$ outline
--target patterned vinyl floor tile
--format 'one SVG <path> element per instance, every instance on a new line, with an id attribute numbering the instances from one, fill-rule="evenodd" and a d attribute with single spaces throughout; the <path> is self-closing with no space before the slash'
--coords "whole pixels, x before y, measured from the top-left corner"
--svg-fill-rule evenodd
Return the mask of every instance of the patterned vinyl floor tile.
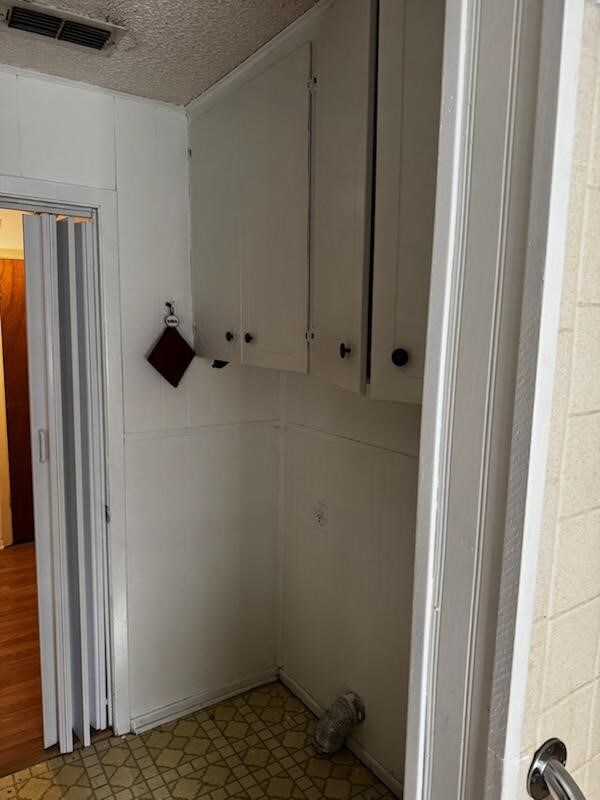
<path id="1" fill-rule="evenodd" d="M 373 800 L 393 800 L 393 795 L 346 749 L 329 758 L 318 757 L 311 744 L 316 719 L 281 683 L 273 683 L 137 736 L 115 737 L 0 779 L 0 800 L 188 800 Z"/>

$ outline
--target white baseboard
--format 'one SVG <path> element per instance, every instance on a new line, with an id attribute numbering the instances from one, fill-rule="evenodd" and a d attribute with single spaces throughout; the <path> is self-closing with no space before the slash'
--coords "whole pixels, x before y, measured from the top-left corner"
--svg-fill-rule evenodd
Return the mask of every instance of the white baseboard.
<path id="1" fill-rule="evenodd" d="M 277 671 L 273 669 L 246 678 L 218 689 L 206 691 L 151 711 L 131 719 L 131 728 L 134 733 L 138 734 L 150 729 L 177 719 L 200 710 L 210 705 L 218 703 L 267 683 L 277 680 Z"/>
<path id="2" fill-rule="evenodd" d="M 379 780 L 399 798 L 403 797 L 403 785 L 393 776 L 361 745 L 350 736 L 346 742 L 347 748 L 364 764 L 368 767 Z M 278 671 L 278 677 L 283 684 L 319 718 L 325 710 L 304 689 L 280 667 Z"/>

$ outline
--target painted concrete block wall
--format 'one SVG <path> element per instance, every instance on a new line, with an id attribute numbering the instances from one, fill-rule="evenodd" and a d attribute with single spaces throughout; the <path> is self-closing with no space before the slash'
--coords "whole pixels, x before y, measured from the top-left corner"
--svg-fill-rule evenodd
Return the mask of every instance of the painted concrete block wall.
<path id="1" fill-rule="evenodd" d="M 536 592 L 536 608 L 529 667 L 526 716 L 523 733 L 521 797 L 525 799 L 524 777 L 534 749 L 552 735 L 565 739 L 569 752 L 568 764 L 588 798 L 600 797 L 600 359 L 600 137 L 600 7 L 588 1 L 585 13 L 583 52 L 579 78 L 576 140 L 571 188 L 569 228 L 562 302 L 558 356 L 539 569 Z"/>
<path id="2" fill-rule="evenodd" d="M 190 279 L 186 116 L 182 109 L 5 69 L 0 71 L 0 173 L 115 191 L 118 202 L 126 464 L 128 598 L 131 693 L 133 718 L 222 687 L 275 666 L 275 570 L 268 571 L 274 559 L 278 451 L 273 439 L 278 416 L 279 376 L 269 371 L 231 368 L 218 372 L 196 359 L 178 389 L 171 388 L 145 361 L 145 355 L 161 331 L 165 299 L 175 299 L 185 335 L 191 337 Z M 239 608 L 242 624 L 223 626 L 219 615 Z M 219 661 L 229 654 L 237 669 L 219 670 Z M 210 553 L 218 566 L 204 585 Z"/>
<path id="3" fill-rule="evenodd" d="M 403 778 L 417 482 L 420 406 L 368 400 L 310 376 L 286 375 L 282 420 L 284 437 L 281 634 L 279 664 L 286 673 L 323 708 L 329 705 L 342 690 L 353 689 L 364 698 L 368 719 L 356 730 L 356 742 L 401 783 Z M 322 527 L 315 523 L 313 512 L 318 503 L 325 510 L 326 524 Z"/>

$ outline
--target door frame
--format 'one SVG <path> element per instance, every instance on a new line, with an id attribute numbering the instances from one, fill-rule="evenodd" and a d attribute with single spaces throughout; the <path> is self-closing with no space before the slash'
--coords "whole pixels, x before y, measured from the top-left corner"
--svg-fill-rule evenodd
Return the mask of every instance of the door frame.
<path id="1" fill-rule="evenodd" d="M 583 0 L 502 0 L 447 0 L 437 198 L 421 440 L 404 800 L 516 797 L 534 589 L 557 341 L 583 9 Z M 515 169 L 526 153 L 530 153 L 529 170 Z M 534 99 L 527 101 L 527 82 L 536 82 Z M 537 52 L 539 68 L 530 60 Z"/>
<path id="2" fill-rule="evenodd" d="M 117 204 L 116 191 L 74 186 L 18 177 L 0 176 L 0 206 L 51 213 L 73 214 L 79 209 L 85 209 L 95 214 L 97 225 L 100 316 L 100 341 L 104 380 L 106 490 L 109 509 L 108 540 L 108 583 L 111 679 L 112 695 L 112 726 L 116 735 L 130 732 L 130 714 L 127 625 L 125 495 L 123 404 L 123 394 Z"/>

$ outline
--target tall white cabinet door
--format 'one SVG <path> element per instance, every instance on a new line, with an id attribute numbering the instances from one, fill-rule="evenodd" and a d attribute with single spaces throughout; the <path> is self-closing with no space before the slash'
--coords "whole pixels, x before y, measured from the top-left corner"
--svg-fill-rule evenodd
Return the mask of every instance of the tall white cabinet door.
<path id="1" fill-rule="evenodd" d="M 316 76 L 315 113 L 313 128 L 313 201 L 311 263 L 311 324 L 314 334 L 310 355 L 310 372 L 350 390 L 363 392 L 366 367 L 367 317 L 370 250 L 372 161 L 372 123 L 374 96 L 376 4 L 370 0 L 337 0 L 325 16 L 316 39 L 314 72 Z"/>
<path id="2" fill-rule="evenodd" d="M 434 219 L 444 22 L 444 0 L 380 0 L 376 188 L 373 278 L 373 296 L 370 394 L 373 398 L 413 403 L 421 402 Z"/>
<path id="3" fill-rule="evenodd" d="M 240 155 L 243 245 L 241 277 L 242 289 L 242 362 L 248 364 L 304 373 L 308 368 L 306 331 L 308 322 L 310 147 L 310 105 L 311 45 L 307 43 L 280 61 L 244 87 L 240 94 L 242 116 L 244 121 L 239 144 Z"/>
<path id="4" fill-rule="evenodd" d="M 195 330 L 195 348 L 198 356 L 235 362 L 240 359 L 240 272 L 243 249 L 243 234 L 241 226 L 239 126 L 241 121 L 239 100 L 233 95 L 192 120 L 190 127 L 190 142 L 192 154 L 190 177 L 191 182 L 192 288 Z"/>

